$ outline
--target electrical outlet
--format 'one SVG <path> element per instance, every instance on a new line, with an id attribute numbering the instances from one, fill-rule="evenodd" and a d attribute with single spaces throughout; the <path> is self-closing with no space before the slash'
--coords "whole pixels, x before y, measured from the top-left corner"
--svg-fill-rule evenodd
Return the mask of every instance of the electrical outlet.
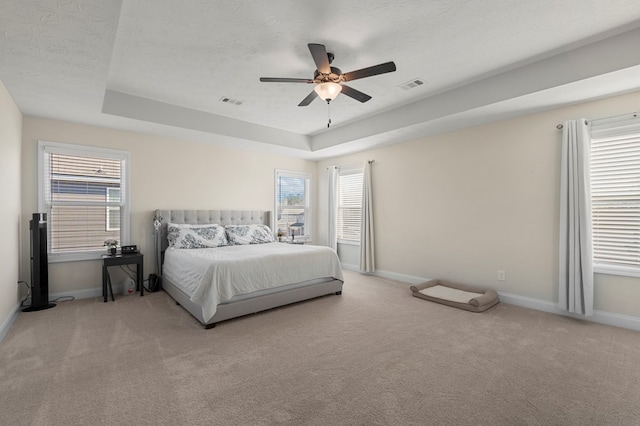
<path id="1" fill-rule="evenodd" d="M 497 273 L 497 279 L 500 281 L 504 281 L 506 280 L 506 276 L 505 271 L 501 270 L 498 270 Z"/>

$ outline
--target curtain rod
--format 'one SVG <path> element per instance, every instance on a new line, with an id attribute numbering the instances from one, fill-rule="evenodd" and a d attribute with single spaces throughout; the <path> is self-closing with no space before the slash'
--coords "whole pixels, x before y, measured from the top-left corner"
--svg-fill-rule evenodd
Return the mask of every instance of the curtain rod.
<path id="1" fill-rule="evenodd" d="M 328 170 L 333 167 L 334 168 L 340 168 L 340 166 L 331 166 L 326 168 L 326 170 Z M 368 163 L 371 164 L 375 162 L 375 160 L 367 160 Z M 357 165 L 351 165 L 349 166 L 342 166 L 345 167 L 357 167 Z"/>
<path id="2" fill-rule="evenodd" d="M 585 120 L 585 124 L 589 124 L 589 122 L 594 123 L 592 122 L 597 122 L 602 120 L 606 120 L 614 118 L 623 117 L 631 115 L 635 118 L 639 117 L 637 112 L 632 112 L 630 113 L 623 114 L 593 119 L 589 120 Z M 563 129 L 563 124 L 559 124 L 555 127 L 558 129 Z"/>
<path id="3" fill-rule="evenodd" d="M 563 124 L 559 124 L 555 127 L 560 130 L 563 129 Z M 587 120 L 585 120 L 585 125 L 589 123 L 589 121 Z"/>

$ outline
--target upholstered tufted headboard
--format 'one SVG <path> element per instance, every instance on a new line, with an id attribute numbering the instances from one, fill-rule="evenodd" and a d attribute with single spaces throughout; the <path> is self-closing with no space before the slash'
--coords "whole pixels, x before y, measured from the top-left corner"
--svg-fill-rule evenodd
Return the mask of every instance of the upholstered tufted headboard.
<path id="1" fill-rule="evenodd" d="M 156 254 L 156 258 L 158 270 L 161 270 L 164 252 L 168 248 L 167 231 L 167 226 L 168 222 L 182 224 L 218 224 L 223 226 L 228 225 L 263 224 L 271 226 L 270 219 L 270 211 L 236 210 L 155 210 L 154 219 Z"/>

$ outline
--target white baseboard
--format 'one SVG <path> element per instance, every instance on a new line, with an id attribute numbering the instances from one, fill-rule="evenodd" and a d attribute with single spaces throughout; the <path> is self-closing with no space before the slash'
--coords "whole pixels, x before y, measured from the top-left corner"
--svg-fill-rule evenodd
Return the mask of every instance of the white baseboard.
<path id="1" fill-rule="evenodd" d="M 52 300 L 71 296 L 75 299 L 83 299 L 102 296 L 102 287 L 96 287 L 92 288 L 61 292 L 52 293 L 49 295 L 49 299 Z M 122 292 L 122 286 L 120 286 L 118 291 L 118 285 L 113 285 L 114 295 L 117 292 L 115 291 Z"/>
<path id="2" fill-rule="evenodd" d="M 92 288 L 76 290 L 60 292 L 50 293 L 49 296 L 49 301 L 55 303 L 56 303 L 56 299 L 72 298 L 75 299 L 83 299 L 95 297 L 102 297 L 102 287 L 95 287 Z M 114 294 L 118 294 L 122 293 L 122 285 L 114 284 L 113 289 Z M 29 306 L 31 304 L 31 300 L 27 298 L 24 303 L 25 306 Z"/>
<path id="3" fill-rule="evenodd" d="M 609 325 L 640 331 L 640 318 L 631 316 L 603 311 L 594 311 L 593 316 L 587 317 L 567 312 L 559 308 L 556 303 L 507 293 L 498 292 L 501 302 L 532 309 L 568 317 Z M 392 280 L 399 281 L 411 284 L 417 284 L 429 280 L 429 278 L 420 277 L 381 270 L 377 270 L 373 275 Z M 348 265 L 342 264 L 343 268 L 349 270 L 359 272 L 358 265 Z"/>
<path id="4" fill-rule="evenodd" d="M 369 275 L 377 276 L 388 279 L 413 284 L 418 284 L 430 280 L 427 278 L 417 277 L 415 276 L 387 271 L 381 270 L 377 270 L 373 273 Z M 359 272 L 359 265 L 346 264 L 342 263 L 342 268 L 350 271 Z"/>
<path id="5" fill-rule="evenodd" d="M 356 265 L 341 263 L 342 268 L 346 270 L 357 272 L 359 272 L 359 267 Z"/>
<path id="6" fill-rule="evenodd" d="M 399 281 L 412 284 L 419 284 L 429 280 L 429 278 L 420 277 L 404 274 L 381 270 L 376 270 L 373 275 L 379 276 L 383 278 Z"/>
<path id="7" fill-rule="evenodd" d="M 589 321 L 640 331 L 640 318 L 610 312 L 594 310 L 593 316 L 587 317 L 567 312 L 559 308 L 558 304 L 542 300 L 506 293 L 498 292 L 500 300 L 505 303 L 546 312 L 582 320 Z"/>
<path id="8" fill-rule="evenodd" d="M 20 303 L 18 303 L 5 319 L 0 326 L 0 344 L 4 338 L 17 318 L 20 312 Z"/>

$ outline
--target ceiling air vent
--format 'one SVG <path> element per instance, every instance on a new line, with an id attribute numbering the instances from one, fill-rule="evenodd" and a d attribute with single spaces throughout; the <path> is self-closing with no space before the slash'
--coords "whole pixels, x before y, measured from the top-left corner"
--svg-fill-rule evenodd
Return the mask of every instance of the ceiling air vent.
<path id="1" fill-rule="evenodd" d="M 242 105 L 243 101 L 236 100 L 226 97 L 221 97 L 220 100 L 222 102 L 231 104 L 236 105 Z"/>
<path id="2" fill-rule="evenodd" d="M 397 86 L 405 90 L 407 90 L 415 88 L 420 86 L 424 84 L 424 80 L 417 78 L 416 78 Z"/>

